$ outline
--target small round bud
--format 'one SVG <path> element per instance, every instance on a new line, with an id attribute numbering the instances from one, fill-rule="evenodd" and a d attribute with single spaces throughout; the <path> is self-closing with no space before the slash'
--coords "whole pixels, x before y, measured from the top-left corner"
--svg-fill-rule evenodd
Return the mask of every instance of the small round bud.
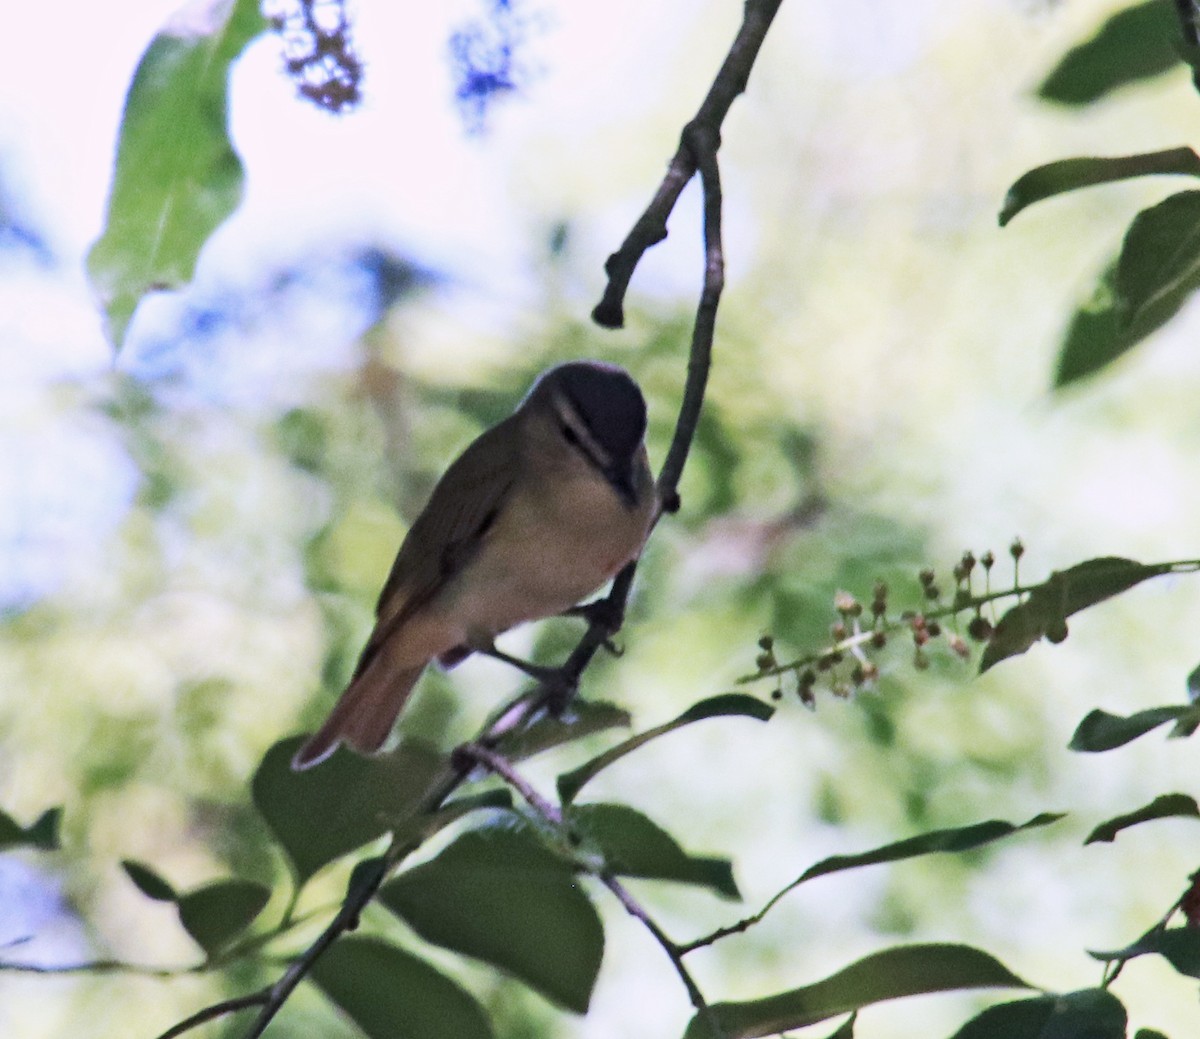
<path id="1" fill-rule="evenodd" d="M 802 689 L 810 689 L 815 686 L 817 679 L 817 674 L 810 668 L 801 673 L 798 680 L 799 684 Z"/>
<path id="2" fill-rule="evenodd" d="M 931 638 L 935 638 L 939 637 L 942 631 L 940 623 L 935 620 L 930 620 L 926 626 L 926 630 Z"/>
<path id="3" fill-rule="evenodd" d="M 846 616 L 854 614 L 855 609 L 861 613 L 861 607 L 853 595 L 844 591 L 839 591 L 835 594 L 834 601 L 834 606 L 837 611 Z"/>
<path id="4" fill-rule="evenodd" d="M 783 696 L 783 692 L 781 688 L 776 688 L 771 691 L 770 696 L 771 700 L 776 701 L 780 701 Z"/>
<path id="5" fill-rule="evenodd" d="M 994 564 L 995 560 L 994 554 L 990 549 L 983 554 L 980 561 L 985 570 L 990 570 Z"/>
<path id="6" fill-rule="evenodd" d="M 766 671 L 774 665 L 775 661 L 772 655 L 764 653 L 760 654 L 756 657 L 756 665 L 760 671 Z"/>
<path id="7" fill-rule="evenodd" d="M 977 560 L 973 553 L 969 549 L 962 555 L 961 565 L 968 575 L 974 570 Z"/>
<path id="8" fill-rule="evenodd" d="M 932 600 L 936 600 L 940 598 L 940 588 L 935 584 L 929 584 L 925 586 L 925 594 L 927 599 Z"/>
<path id="9" fill-rule="evenodd" d="M 1046 636 L 1047 640 L 1054 644 L 1058 644 L 1064 641 L 1068 635 L 1068 626 L 1065 619 L 1057 618 L 1047 624 Z"/>
<path id="10" fill-rule="evenodd" d="M 923 587 L 927 587 L 933 584 L 936 578 L 934 571 L 930 568 L 923 568 L 919 573 L 918 577 L 920 582 Z"/>
<path id="11" fill-rule="evenodd" d="M 986 641 L 991 637 L 993 630 L 991 623 L 981 615 L 976 615 L 969 623 L 967 629 L 968 635 L 974 640 L 978 642 Z"/>
<path id="12" fill-rule="evenodd" d="M 1008 551 L 1014 560 L 1018 560 L 1024 555 L 1025 551 L 1024 545 L 1018 537 L 1011 544 Z"/>
<path id="13" fill-rule="evenodd" d="M 959 657 L 964 660 L 969 659 L 970 655 L 970 648 L 964 639 L 957 634 L 951 634 L 948 638 L 948 643 L 952 651 Z"/>
<path id="14" fill-rule="evenodd" d="M 771 635 L 763 635 L 758 641 L 758 646 L 764 651 L 769 652 L 773 650 L 774 640 Z"/>
<path id="15" fill-rule="evenodd" d="M 831 637 L 835 642 L 839 642 L 846 638 L 848 634 L 848 630 L 844 622 L 838 621 L 831 625 L 830 631 Z"/>
<path id="16" fill-rule="evenodd" d="M 887 644 L 887 636 L 883 630 L 878 630 L 873 632 L 870 641 L 870 645 L 874 648 L 881 649 Z"/>

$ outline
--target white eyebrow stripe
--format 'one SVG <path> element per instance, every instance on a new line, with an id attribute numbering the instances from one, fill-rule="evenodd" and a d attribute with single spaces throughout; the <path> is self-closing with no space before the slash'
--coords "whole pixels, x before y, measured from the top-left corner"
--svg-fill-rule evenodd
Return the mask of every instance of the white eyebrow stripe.
<path id="1" fill-rule="evenodd" d="M 552 397 L 551 402 L 557 415 L 562 422 L 569 426 L 577 437 L 579 450 L 595 468 L 602 472 L 607 472 L 612 466 L 611 455 L 595 438 L 570 401 L 565 395 L 555 392 Z"/>

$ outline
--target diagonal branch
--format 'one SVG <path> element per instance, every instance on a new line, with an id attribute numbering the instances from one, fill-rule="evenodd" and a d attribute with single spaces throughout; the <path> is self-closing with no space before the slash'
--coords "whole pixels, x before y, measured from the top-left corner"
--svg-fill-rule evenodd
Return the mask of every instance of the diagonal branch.
<path id="1" fill-rule="evenodd" d="M 695 116 L 685 129 L 678 149 L 668 165 L 667 173 L 646 209 L 635 223 L 619 249 L 610 256 L 605 265 L 608 281 L 602 297 L 592 312 L 593 319 L 603 327 L 620 328 L 624 323 L 624 298 L 630 281 L 643 253 L 667 237 L 667 221 L 683 189 L 701 165 L 688 135 L 698 127 L 711 136 L 715 148 L 719 146 L 721 126 L 734 100 L 745 90 L 750 73 L 767 32 L 783 0 L 745 0 L 743 21 L 720 70 Z"/>

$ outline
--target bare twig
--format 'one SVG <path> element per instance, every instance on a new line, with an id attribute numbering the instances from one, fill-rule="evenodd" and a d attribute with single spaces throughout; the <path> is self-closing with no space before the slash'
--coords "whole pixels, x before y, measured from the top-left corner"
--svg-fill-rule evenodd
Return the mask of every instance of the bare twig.
<path id="1" fill-rule="evenodd" d="M 157 1039 L 173 1039 L 199 1026 L 217 1018 L 235 1013 L 264 1003 L 270 998 L 271 986 L 256 992 L 225 1000 L 207 1007 L 179 1022 L 158 1036 Z"/>
<path id="2" fill-rule="evenodd" d="M 723 63 L 696 115 L 684 130 L 679 148 L 669 163 L 667 173 L 647 208 L 633 226 L 620 248 L 609 257 L 605 265 L 608 281 L 602 298 L 593 311 L 593 319 L 603 327 L 618 328 L 624 325 L 624 297 L 633 273 L 645 252 L 667 236 L 667 221 L 683 189 L 700 166 L 689 136 L 700 127 L 719 145 L 721 126 L 732 103 L 744 90 L 763 41 L 782 0 L 745 0 L 743 21 Z"/>
<path id="3" fill-rule="evenodd" d="M 694 1008 L 706 1019 L 713 1039 L 721 1039 L 723 1034 L 716 1018 L 698 986 L 682 959 L 683 951 L 662 929 L 643 907 L 608 868 L 595 875 L 616 898 L 629 914 L 643 924 L 667 955 L 685 987 Z M 560 808 L 541 795 L 516 769 L 509 760 L 487 747 L 469 743 L 459 749 L 459 753 L 482 765 L 513 788 L 545 822 L 558 829 L 564 828 L 566 824 Z"/>

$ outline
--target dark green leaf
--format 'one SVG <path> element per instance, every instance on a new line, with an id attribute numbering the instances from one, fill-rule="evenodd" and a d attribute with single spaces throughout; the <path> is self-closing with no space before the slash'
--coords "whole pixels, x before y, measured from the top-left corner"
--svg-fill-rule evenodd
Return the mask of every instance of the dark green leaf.
<path id="1" fill-rule="evenodd" d="M 577 700 L 561 719 L 548 714 L 528 728 L 502 738 L 497 744 L 497 751 L 512 762 L 523 760 L 553 748 L 611 728 L 626 728 L 632 721 L 628 712 L 610 703 Z"/>
<path id="2" fill-rule="evenodd" d="M 430 861 L 405 872 L 383 886 L 379 900 L 430 942 L 485 961 L 507 972 L 563 1006 L 580 1013 L 586 1012 L 603 953 L 603 930 L 594 906 L 578 883 L 571 865 L 545 848 L 528 826 L 511 815 L 506 823 L 466 832 Z"/>
<path id="3" fill-rule="evenodd" d="M 252 781 L 253 802 L 288 855 L 299 885 L 303 885 L 316 871 L 335 859 L 387 833 L 410 817 L 447 768 L 444 758 L 431 746 L 408 740 L 393 751 L 369 758 L 341 749 L 317 767 L 299 773 L 292 770 L 290 762 L 304 737 L 293 737 L 276 744 L 267 752 Z"/>
<path id="4" fill-rule="evenodd" d="M 962 1027 L 952 1039 L 1097 1039 L 1125 1039 L 1127 1020 L 1126 1009 L 1111 992 L 1103 989 L 1088 989 L 1061 995 L 1051 994 L 990 1007 Z"/>
<path id="5" fill-rule="evenodd" d="M 168 902 L 176 902 L 179 897 L 173 886 L 151 868 L 141 863 L 131 860 L 122 860 L 122 866 L 129 878 L 142 893 L 152 900 Z"/>
<path id="6" fill-rule="evenodd" d="M 333 945 L 314 965 L 310 976 L 319 988 L 352 1019 L 369 1039 L 492 1039 L 493 1033 L 485 1013 L 473 997 L 427 963 L 377 938 L 345 937 Z"/>
<path id="7" fill-rule="evenodd" d="M 688 855 L 668 833 L 641 813 L 624 805 L 612 804 L 572 805 L 567 817 L 572 827 L 599 849 L 609 867 L 619 875 L 665 880 L 705 886 L 728 898 L 740 898 L 729 859 Z"/>
<path id="8" fill-rule="evenodd" d="M 1115 261 L 1102 275 L 1090 300 L 1077 310 L 1065 335 L 1059 355 L 1053 386 L 1060 389 L 1080 379 L 1094 374 L 1123 355 L 1172 318 L 1200 284 L 1200 277 L 1182 283 L 1155 303 L 1134 314 L 1132 320 L 1121 306 L 1116 284 L 1117 271 Z"/>
<path id="9" fill-rule="evenodd" d="M 1177 193 L 1137 214 L 1127 231 L 1117 263 L 1115 282 L 1118 316 L 1127 327 L 1153 309 L 1193 289 L 1200 272 L 1200 190 Z"/>
<path id="10" fill-rule="evenodd" d="M 1079 724 L 1068 745 L 1069 749 L 1080 752 L 1103 752 L 1123 745 L 1170 721 L 1175 721 L 1196 711 L 1194 705 L 1179 705 L 1146 709 L 1129 716 L 1114 715 L 1099 709 L 1092 710 Z"/>
<path id="11" fill-rule="evenodd" d="M 5 812 L 0 811 L 0 850 L 12 847 L 31 847 L 46 851 L 57 850 L 60 846 L 59 832 L 61 824 L 62 807 L 47 809 L 30 827 L 23 827 Z"/>
<path id="12" fill-rule="evenodd" d="M 728 716 L 750 717 L 762 721 L 768 720 L 774 714 L 774 708 L 752 696 L 736 693 L 728 693 L 709 698 L 698 703 L 673 720 L 631 737 L 587 762 L 578 768 L 559 777 L 557 783 L 560 799 L 564 802 L 572 800 L 583 786 L 602 770 L 629 753 L 656 738 L 697 721 L 715 717 Z"/>
<path id="13" fill-rule="evenodd" d="M 1164 1033 L 1154 1029 L 1139 1029 L 1135 1035 L 1134 1039 L 1169 1039 Z"/>
<path id="14" fill-rule="evenodd" d="M 240 203 L 243 187 L 242 165 L 229 140 L 227 124 L 227 86 L 230 68 L 249 42 L 266 28 L 258 0 L 240 0 L 230 5 L 208 5 L 185 25 L 178 19 L 156 36 L 142 56 L 126 99 L 104 233 L 91 249 L 87 263 L 90 278 L 106 310 L 109 339 L 119 348 L 138 302 L 148 293 L 185 284 L 191 279 L 199 251 L 211 234 Z"/>
<path id="15" fill-rule="evenodd" d="M 1120 831 L 1143 822 L 1169 817 L 1185 816 L 1200 819 L 1200 808 L 1192 797 L 1182 794 L 1176 793 L 1159 796 L 1151 803 L 1136 811 L 1115 817 L 1098 826 L 1093 830 L 1084 843 L 1089 844 L 1096 842 L 1112 842 Z"/>
<path id="16" fill-rule="evenodd" d="M 1145 0 L 1118 12 L 1108 19 L 1092 38 L 1070 50 L 1038 89 L 1037 95 L 1044 100 L 1070 105 L 1083 105 L 1096 101 L 1120 86 L 1159 75 L 1170 70 L 1181 61 L 1174 45 L 1180 35 L 1170 5 L 1162 0 Z"/>
<path id="17" fill-rule="evenodd" d="M 833 856 L 814 865 L 803 873 L 797 883 L 827 874 L 861 866 L 901 860 L 936 853 L 955 853 L 973 849 L 1019 832 L 1052 824 L 1065 816 L 1061 814 L 1043 813 L 1019 826 L 999 819 L 957 828 L 935 830 L 858 854 Z"/>
<path id="18" fill-rule="evenodd" d="M 927 944 L 891 948 L 868 956 L 817 983 L 756 1000 L 715 1004 L 712 1008 L 728 1039 L 751 1039 L 805 1026 L 876 1003 L 906 996 L 970 988 L 1026 988 L 1030 987 L 987 953 L 968 946 L 947 944 Z M 689 1024 L 684 1039 L 710 1039 L 711 1032 L 699 1014 Z"/>
<path id="19" fill-rule="evenodd" d="M 1055 571 L 1046 582 L 1034 588 L 1024 601 L 1009 609 L 1001 618 L 983 653 L 980 666 L 981 673 L 1008 657 L 1024 653 L 1042 637 L 1060 643 L 1067 635 L 1066 618 L 1088 607 L 1112 597 L 1150 578 L 1171 572 L 1168 564 L 1147 565 L 1118 557 L 1102 557 L 1083 562 L 1062 571 Z"/>
<path id="20" fill-rule="evenodd" d="M 180 921 L 188 933 L 209 956 L 216 953 L 246 929 L 260 913 L 270 897 L 270 890 L 263 885 L 243 880 L 233 879 L 215 882 L 178 897 L 177 904 Z"/>
<path id="21" fill-rule="evenodd" d="M 1126 960 L 1149 954 L 1162 955 L 1179 973 L 1200 979 L 1200 929 L 1188 927 L 1178 927 L 1162 930 L 1152 931 L 1125 949 L 1109 952 L 1089 952 L 1091 956 L 1101 961 Z"/>
<path id="22" fill-rule="evenodd" d="M 1037 167 L 1023 174 L 1008 190 L 999 215 L 999 224 L 1003 227 L 1020 211 L 1036 202 L 1064 193 L 1092 186 L 1150 175 L 1181 175 L 1200 176 L 1200 157 L 1189 147 L 1178 147 L 1155 152 L 1116 157 L 1080 157 L 1061 160 Z"/>

